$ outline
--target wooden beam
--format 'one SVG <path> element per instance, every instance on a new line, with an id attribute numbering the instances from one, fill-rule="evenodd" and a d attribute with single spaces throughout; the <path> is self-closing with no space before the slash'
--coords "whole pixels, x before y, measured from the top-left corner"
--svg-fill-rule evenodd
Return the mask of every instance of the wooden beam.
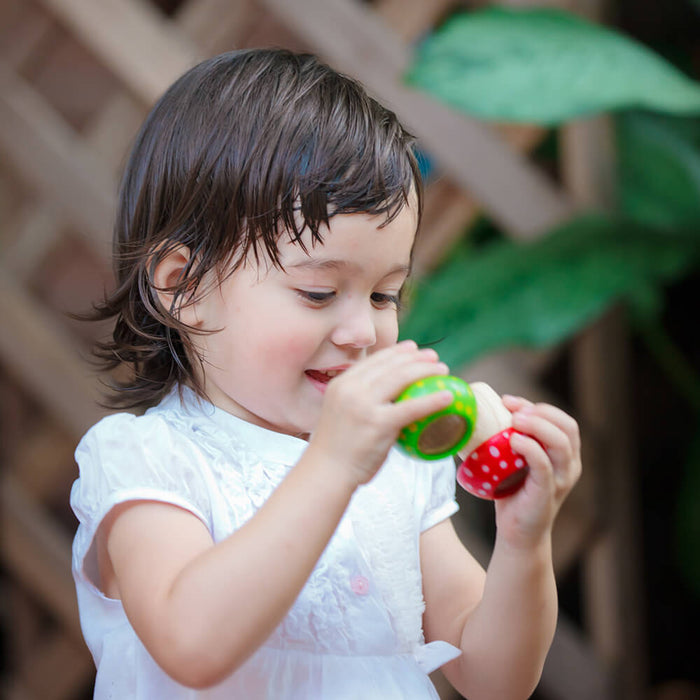
<path id="1" fill-rule="evenodd" d="M 24 438 L 13 449 L 6 468 L 12 474 L 30 496 L 40 503 L 53 503 L 57 493 L 65 494 L 65 486 L 75 480 L 75 463 L 73 457 L 75 446 L 75 438 L 57 425 L 55 420 L 40 416 L 25 432 Z"/>
<path id="2" fill-rule="evenodd" d="M 413 254 L 413 276 L 420 277 L 436 268 L 443 260 L 450 249 L 464 233 L 480 212 L 478 205 L 468 193 L 448 179 L 444 178 L 428 185 L 425 190 L 423 217 L 419 234 L 416 239 Z"/>
<path id="3" fill-rule="evenodd" d="M 435 158 L 440 167 L 462 187 L 469 191 L 494 220 L 515 237 L 531 239 L 571 216 L 573 209 L 567 195 L 539 170 L 525 159 L 514 153 L 492 129 L 433 100 L 424 93 L 411 89 L 402 83 L 402 75 L 410 61 L 410 51 L 397 35 L 390 30 L 370 8 L 351 0 L 260 0 L 264 5 L 273 11 L 317 52 L 337 68 L 355 76 L 385 103 L 397 112 L 405 125 L 419 137 L 421 143 Z"/>
<path id="4" fill-rule="evenodd" d="M 121 91 L 108 100 L 83 131 L 84 143 L 101 163 L 103 168 L 107 171 L 120 174 L 128 154 L 129 149 L 148 111 L 128 91 Z"/>
<path id="5" fill-rule="evenodd" d="M 611 674 L 601 662 L 590 642 L 586 640 L 578 628 L 567 618 L 560 613 L 554 640 L 545 664 L 540 685 L 545 697 L 549 700 L 619 700 L 615 694 Z"/>
<path id="6" fill-rule="evenodd" d="M 8 474 L 0 479 L 0 552 L 4 567 L 23 583 L 24 587 L 35 595 L 78 643 L 82 643 L 75 589 L 71 573 L 71 538 Z"/>
<path id="7" fill-rule="evenodd" d="M 454 0 L 378 0 L 374 5 L 376 13 L 400 36 L 406 41 L 411 42 L 420 38 L 422 34 L 435 26 L 436 22 L 454 6 Z"/>
<path id="8" fill-rule="evenodd" d="M 584 331 L 574 345 L 574 382 L 578 413 L 584 430 L 582 434 L 587 480 L 595 503 L 599 503 L 607 530 L 595 540 L 584 558 L 585 610 L 588 628 L 601 657 L 614 670 L 616 699 L 635 700 L 648 694 L 650 684 L 646 625 L 639 482 L 635 457 L 635 442 L 630 421 L 630 357 L 628 324 L 622 309 L 618 308 L 608 313 Z M 576 204 L 588 208 L 614 210 L 616 205 L 614 128 L 610 117 L 605 115 L 566 123 L 560 133 L 563 178 Z M 569 0 L 572 9 L 593 21 L 604 21 L 610 9 L 608 0 Z"/>
<path id="9" fill-rule="evenodd" d="M 7 228 L 12 232 L 12 238 L 2 248 L 2 263 L 6 268 L 11 270 L 18 280 L 27 280 L 33 271 L 55 244 L 60 230 L 61 218 L 56 211 L 56 206 L 45 201 L 35 199 L 22 206 L 9 223 Z"/>
<path id="10" fill-rule="evenodd" d="M 0 16 L 0 22 L 6 21 L 8 23 L 2 25 L 4 29 L 2 37 L 2 58 L 14 67 L 21 67 L 45 45 L 51 42 L 56 33 L 56 26 L 52 19 L 41 9 L 30 3 L 25 3 L 20 12 L 10 19 Z"/>
<path id="11" fill-rule="evenodd" d="M 9 271 L 0 267 L 0 316 L 3 320 L 3 331 L 0 335 L 0 357 L 8 371 L 18 377 L 29 392 L 55 415 L 73 435 L 81 436 L 105 411 L 98 406 L 100 395 L 98 384 L 86 362 L 81 361 L 79 351 L 63 329 L 56 322 L 55 318 L 38 304 L 14 281 Z"/>
<path id="12" fill-rule="evenodd" d="M 200 57 L 194 45 L 183 36 L 174 24 L 149 3 L 132 0 L 40 0 L 43 4 L 101 59 L 125 84 L 132 92 L 148 105 L 152 104 L 172 82 L 194 64 Z"/>
<path id="13" fill-rule="evenodd" d="M 630 364 L 628 332 L 622 309 L 609 313 L 581 334 L 574 347 L 575 371 L 574 376 L 578 413 L 586 432 L 583 436 L 586 459 L 585 467 L 593 478 L 597 502 L 602 504 L 605 532 L 593 541 L 584 558 L 585 612 L 588 629 L 601 657 L 613 668 L 617 681 L 615 697 L 621 700 L 635 700 L 646 696 L 649 690 L 645 592 L 641 548 L 642 537 L 639 484 L 633 438 L 631 434 L 628 377 Z"/>
<path id="14" fill-rule="evenodd" d="M 101 164 L 78 136 L 36 91 L 0 61 L 0 151 L 14 166 L 22 178 L 66 216 L 87 239 L 91 247 L 106 259 L 111 250 L 111 233 L 117 187 L 114 177 Z"/>
<path id="15" fill-rule="evenodd" d="M 433 182 L 429 182 L 426 188 L 425 204 L 421 234 L 418 238 L 414 250 L 414 274 L 419 276 L 429 271 L 438 265 L 458 238 L 466 231 L 480 212 L 478 204 L 471 195 L 448 178 L 442 177 Z M 541 141 L 546 133 L 544 129 L 529 125 L 496 125 L 495 127 L 501 136 L 515 151 L 525 154 L 535 148 Z"/>
<path id="16" fill-rule="evenodd" d="M 94 677 L 95 669 L 91 655 L 83 642 L 79 642 L 60 629 L 46 635 L 34 652 L 17 674 L 18 677 L 11 692 L 16 695 L 39 700 L 73 700 L 88 689 L 88 685 Z"/>
<path id="17" fill-rule="evenodd" d="M 255 0 L 190 0 L 181 6 L 175 17 L 175 21 L 184 33 L 207 55 L 211 55 L 240 46 L 261 18 L 263 11 Z"/>

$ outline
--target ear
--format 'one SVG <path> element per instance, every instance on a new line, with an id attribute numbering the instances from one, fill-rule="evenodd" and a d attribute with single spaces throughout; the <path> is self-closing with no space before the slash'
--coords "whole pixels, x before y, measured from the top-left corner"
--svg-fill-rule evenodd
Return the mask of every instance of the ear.
<path id="1" fill-rule="evenodd" d="M 176 308 L 171 308 L 176 294 L 171 290 L 181 285 L 191 256 L 190 250 L 187 246 L 181 245 L 174 249 L 158 262 L 153 271 L 152 277 L 153 291 L 165 309 L 172 312 L 176 319 L 189 326 L 197 327 L 201 324 L 197 314 L 197 303 L 192 301 L 195 289 L 186 294 L 178 296 Z"/>

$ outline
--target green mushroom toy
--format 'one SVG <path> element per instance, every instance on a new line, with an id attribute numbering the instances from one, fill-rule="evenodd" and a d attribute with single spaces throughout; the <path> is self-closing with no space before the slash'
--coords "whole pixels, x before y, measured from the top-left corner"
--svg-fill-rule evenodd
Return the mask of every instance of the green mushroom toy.
<path id="1" fill-rule="evenodd" d="M 455 454 L 465 446 L 473 432 L 477 417 L 477 406 L 474 394 L 469 384 L 456 376 L 431 376 L 411 384 L 397 397 L 397 401 L 415 398 L 439 391 L 448 390 L 453 394 L 453 401 L 449 406 L 403 428 L 398 438 L 398 446 L 409 455 L 427 460 L 436 460 Z"/>

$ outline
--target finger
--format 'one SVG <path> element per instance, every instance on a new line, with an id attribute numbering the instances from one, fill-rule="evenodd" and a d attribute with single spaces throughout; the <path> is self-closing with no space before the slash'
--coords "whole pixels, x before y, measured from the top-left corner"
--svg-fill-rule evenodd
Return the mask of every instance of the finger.
<path id="1" fill-rule="evenodd" d="M 355 364 L 346 373 L 365 376 L 371 373 L 380 374 L 393 366 L 413 362 L 417 360 L 436 363 L 439 359 L 437 353 L 431 349 L 419 349 L 413 341 L 403 341 L 403 342 L 373 353 Z"/>
<path id="2" fill-rule="evenodd" d="M 444 363 L 428 361 L 416 360 L 414 362 L 390 368 L 385 374 L 377 379 L 377 387 L 384 392 L 383 395 L 391 401 L 395 400 L 400 393 L 412 384 L 423 379 L 434 376 L 443 376 L 447 375 L 449 370 Z"/>
<path id="3" fill-rule="evenodd" d="M 574 450 L 580 449 L 580 433 L 577 421 L 571 416 L 563 410 L 555 406 L 548 404 L 536 404 L 536 412 L 547 420 L 558 427 L 566 434 Z"/>
<path id="4" fill-rule="evenodd" d="M 574 451 L 580 449 L 580 434 L 578 424 L 574 418 L 558 407 L 544 403 L 525 405 L 514 413 L 513 418 L 514 422 L 521 419 L 516 419 L 516 415 L 525 416 L 536 416 L 555 426 L 564 433 L 569 443 Z"/>
<path id="5" fill-rule="evenodd" d="M 563 453 L 572 453 L 571 441 L 566 433 L 558 426 L 540 414 L 528 411 L 517 411 L 513 416 L 513 427 L 520 432 L 536 439 L 551 457 L 555 453 L 567 456 Z"/>
<path id="6" fill-rule="evenodd" d="M 435 352 L 431 350 L 416 350 L 411 352 L 402 352 L 386 355 L 377 361 L 356 366 L 358 370 L 353 372 L 353 381 L 360 383 L 375 396 L 382 397 L 386 400 L 393 400 L 404 389 L 410 384 L 420 379 L 435 375 L 446 375 L 449 371 L 448 367 L 439 361 Z"/>
<path id="7" fill-rule="evenodd" d="M 545 449 L 536 439 L 524 433 L 514 432 L 511 438 L 511 447 L 513 451 L 523 456 L 529 468 L 528 480 L 529 478 L 538 486 L 544 488 L 549 488 L 553 484 L 554 472 L 550 458 Z"/>
<path id="8" fill-rule="evenodd" d="M 449 391 L 443 390 L 412 399 L 407 399 L 392 405 L 391 410 L 393 415 L 393 419 L 398 429 L 411 424 L 433 413 L 440 411 L 450 405 L 454 399 L 454 395 Z"/>
<path id="9" fill-rule="evenodd" d="M 532 402 L 522 397 L 512 395 L 508 394 L 502 395 L 502 400 L 505 406 L 512 412 L 526 408 L 534 405 Z"/>

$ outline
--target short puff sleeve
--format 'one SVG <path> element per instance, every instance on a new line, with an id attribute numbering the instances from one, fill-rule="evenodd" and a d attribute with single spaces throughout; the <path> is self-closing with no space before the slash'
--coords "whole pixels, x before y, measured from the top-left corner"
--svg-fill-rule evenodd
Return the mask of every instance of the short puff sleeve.
<path id="1" fill-rule="evenodd" d="M 78 445 L 75 455 L 79 468 L 79 477 L 74 484 L 71 493 L 71 505 L 80 523 L 74 544 L 74 565 L 94 581 L 97 569 L 96 557 L 91 548 L 99 525 L 112 508 L 121 503 L 137 500 L 154 500 L 178 506 L 191 512 L 211 530 L 211 506 L 207 483 L 207 471 L 203 458 L 191 440 L 159 415 L 135 416 L 124 412 L 103 419 L 89 430 Z"/>
<path id="2" fill-rule="evenodd" d="M 421 522 L 421 533 L 453 515 L 459 509 L 456 499 L 456 467 L 452 457 L 441 460 L 422 464 L 424 476 L 427 482 L 426 486 L 428 490 Z"/>

